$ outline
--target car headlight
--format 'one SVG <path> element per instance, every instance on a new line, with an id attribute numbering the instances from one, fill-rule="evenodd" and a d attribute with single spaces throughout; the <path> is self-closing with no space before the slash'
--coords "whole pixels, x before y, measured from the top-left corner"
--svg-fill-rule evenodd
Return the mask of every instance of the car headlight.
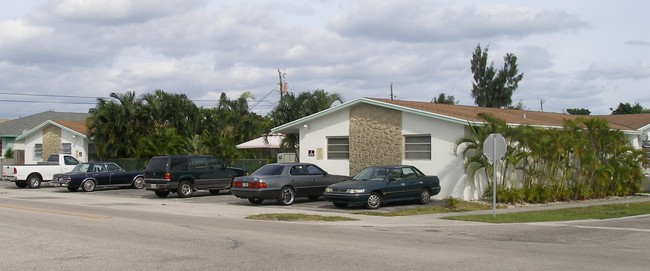
<path id="1" fill-rule="evenodd" d="M 332 188 L 327 187 L 325 190 L 325 192 L 332 192 Z"/>
<path id="2" fill-rule="evenodd" d="M 347 193 L 351 193 L 353 194 L 364 193 L 365 191 L 365 189 L 349 189 L 345 192 Z"/>

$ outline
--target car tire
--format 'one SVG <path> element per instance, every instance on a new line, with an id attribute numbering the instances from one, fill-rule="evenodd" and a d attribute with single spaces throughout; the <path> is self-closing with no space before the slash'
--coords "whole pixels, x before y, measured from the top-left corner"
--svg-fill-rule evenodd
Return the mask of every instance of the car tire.
<path id="1" fill-rule="evenodd" d="M 279 204 L 284 205 L 290 205 L 294 202 L 295 198 L 295 192 L 291 187 L 287 186 L 284 186 L 280 191 L 280 193 L 277 200 Z"/>
<path id="2" fill-rule="evenodd" d="M 26 188 L 27 186 L 27 182 L 17 182 L 19 181 L 15 182 L 15 185 L 19 188 Z"/>
<path id="3" fill-rule="evenodd" d="M 248 200 L 251 204 L 258 205 L 263 203 L 264 199 L 258 198 L 248 198 Z"/>
<path id="4" fill-rule="evenodd" d="M 170 191 L 155 191 L 156 196 L 158 196 L 160 198 L 166 198 L 170 193 Z"/>
<path id="5" fill-rule="evenodd" d="M 212 189 L 208 191 L 210 192 L 210 194 L 214 195 L 218 195 L 220 191 L 219 189 Z"/>
<path id="6" fill-rule="evenodd" d="M 72 192 L 76 192 L 79 188 L 80 187 L 69 187 L 71 186 L 67 187 L 68 190 Z"/>
<path id="7" fill-rule="evenodd" d="M 179 183 L 179 185 L 177 189 L 177 193 L 180 198 L 187 198 L 191 197 L 194 191 L 194 189 L 191 183 L 187 181 L 183 181 Z"/>
<path id="8" fill-rule="evenodd" d="M 321 197 L 319 196 L 309 196 L 308 199 L 312 201 L 316 201 Z"/>
<path id="9" fill-rule="evenodd" d="M 42 180 L 40 176 L 36 174 L 32 174 L 27 177 L 27 185 L 28 187 L 33 189 L 38 188 L 40 188 Z"/>
<path id="10" fill-rule="evenodd" d="M 420 204 L 424 205 L 429 204 L 431 196 L 430 190 L 425 188 L 421 192 L 419 200 L 419 204 Z"/>
<path id="11" fill-rule="evenodd" d="M 137 177 L 132 183 L 131 187 L 135 189 L 140 189 L 144 188 L 144 179 L 141 177 Z"/>
<path id="12" fill-rule="evenodd" d="M 90 180 L 86 180 L 82 183 L 81 187 L 84 192 L 91 192 L 95 190 L 96 185 L 94 181 L 89 179 Z"/>
<path id="13" fill-rule="evenodd" d="M 344 208 L 348 206 L 349 205 L 348 203 L 334 202 L 333 201 L 333 205 L 338 208 Z"/>
<path id="14" fill-rule="evenodd" d="M 378 193 L 374 192 L 370 194 L 365 204 L 368 209 L 376 209 L 380 207 L 382 203 L 382 199 L 380 195 Z"/>

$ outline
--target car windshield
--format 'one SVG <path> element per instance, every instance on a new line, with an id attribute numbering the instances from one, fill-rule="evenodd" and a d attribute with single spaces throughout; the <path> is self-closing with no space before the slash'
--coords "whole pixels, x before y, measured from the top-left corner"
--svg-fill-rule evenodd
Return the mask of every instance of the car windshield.
<path id="1" fill-rule="evenodd" d="M 281 175 L 284 168 L 284 166 L 280 165 L 266 165 L 253 172 L 252 176 L 253 175 L 261 175 L 268 176 L 277 175 Z"/>
<path id="2" fill-rule="evenodd" d="M 369 167 L 371 168 L 366 168 L 364 169 L 356 175 L 355 175 L 353 179 L 358 180 L 370 180 L 374 181 L 379 180 L 384 180 L 389 170 L 388 168 L 376 167 Z"/>
<path id="3" fill-rule="evenodd" d="M 88 172 L 89 166 L 91 165 L 87 164 L 83 163 L 84 164 L 78 164 L 73 168 L 71 172 Z"/>

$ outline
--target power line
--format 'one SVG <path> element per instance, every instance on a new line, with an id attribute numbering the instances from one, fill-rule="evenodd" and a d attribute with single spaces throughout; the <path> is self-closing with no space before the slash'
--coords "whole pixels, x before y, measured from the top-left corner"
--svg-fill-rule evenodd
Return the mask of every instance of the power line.
<path id="1" fill-rule="evenodd" d="M 80 102 L 60 101 L 37 101 L 17 100 L 8 100 L 0 99 L 0 102 L 6 102 L 25 103 L 36 103 L 55 104 L 74 104 L 79 105 L 83 104 L 86 105 L 93 105 L 97 103 L 84 102 Z"/>
<path id="2" fill-rule="evenodd" d="M 45 94 L 41 94 L 21 93 L 14 93 L 4 92 L 0 92 L 0 94 L 5 95 L 27 96 L 38 97 L 51 97 L 70 98 L 90 98 L 95 99 L 104 98 L 102 97 L 80 96 L 70 95 L 61 95 Z"/>

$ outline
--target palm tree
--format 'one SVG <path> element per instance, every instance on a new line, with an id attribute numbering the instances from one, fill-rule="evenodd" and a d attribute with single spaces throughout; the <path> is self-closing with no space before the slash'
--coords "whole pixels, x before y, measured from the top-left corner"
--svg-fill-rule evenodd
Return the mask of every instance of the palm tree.
<path id="1" fill-rule="evenodd" d="M 284 95 L 277 106 L 268 114 L 271 121 L 271 125 L 276 127 L 329 108 L 336 102 L 342 103 L 344 98 L 339 94 L 331 94 L 322 89 L 318 89 L 312 92 L 300 92 L 297 97 L 292 93 L 288 93 Z M 299 139 L 297 134 L 287 134 L 281 143 L 281 148 L 292 150 L 296 153 L 296 157 L 298 157 L 298 149 Z"/>

